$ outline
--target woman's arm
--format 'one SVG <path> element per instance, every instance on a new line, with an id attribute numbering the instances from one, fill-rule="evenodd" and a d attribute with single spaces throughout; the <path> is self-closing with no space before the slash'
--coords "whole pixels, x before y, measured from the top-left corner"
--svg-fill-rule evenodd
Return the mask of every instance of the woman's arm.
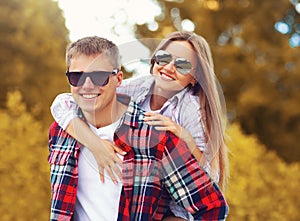
<path id="1" fill-rule="evenodd" d="M 104 182 L 104 168 L 114 183 L 117 183 L 117 178 L 121 179 L 122 177 L 121 172 L 116 164 L 120 165 L 122 168 L 122 160 L 117 156 L 115 152 L 123 155 L 127 154 L 119 148 L 112 144 L 110 141 L 104 140 L 99 137 L 91 130 L 87 124 L 77 117 L 77 118 L 72 119 L 66 129 L 66 132 L 75 138 L 86 147 L 91 151 L 94 157 L 97 162 L 101 181 Z M 117 175 L 116 178 L 115 174 Z"/>
<path id="2" fill-rule="evenodd" d="M 116 164 L 122 165 L 122 161 L 120 159 L 115 153 L 115 151 L 122 155 L 127 154 L 125 152 L 108 141 L 104 140 L 99 137 L 89 128 L 87 124 L 80 119 L 75 113 L 77 108 L 77 105 L 74 100 L 70 93 L 65 93 L 57 96 L 53 102 L 51 106 L 51 112 L 56 122 L 68 133 L 89 149 L 93 154 L 97 162 L 99 170 L 100 176 L 100 180 L 104 183 L 104 168 L 115 183 L 116 183 L 117 179 L 114 173 L 121 179 L 121 173 Z"/>

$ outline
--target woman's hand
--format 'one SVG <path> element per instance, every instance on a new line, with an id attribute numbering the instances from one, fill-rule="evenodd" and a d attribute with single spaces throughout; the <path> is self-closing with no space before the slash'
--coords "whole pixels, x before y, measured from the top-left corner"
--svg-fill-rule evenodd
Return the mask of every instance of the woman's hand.
<path id="1" fill-rule="evenodd" d="M 146 112 L 145 115 L 146 116 L 144 119 L 145 122 L 150 125 L 155 126 L 155 130 L 156 129 L 160 131 L 170 131 L 182 140 L 186 142 L 187 144 L 191 142 L 191 140 L 195 141 L 194 140 L 190 133 L 184 128 L 172 120 L 170 118 L 157 113 L 150 112 Z"/>
<path id="2" fill-rule="evenodd" d="M 73 118 L 66 129 L 67 132 L 92 152 L 95 159 L 98 165 L 100 178 L 101 182 L 104 182 L 104 169 L 106 170 L 109 176 L 113 181 L 115 183 L 117 183 L 117 179 L 115 173 L 120 180 L 122 177 L 120 169 L 116 166 L 118 165 L 122 166 L 122 161 L 116 154 L 116 152 L 122 155 L 127 154 L 119 148 L 115 146 L 112 142 L 102 139 L 91 130 L 88 125 L 79 118 Z"/>
<path id="3" fill-rule="evenodd" d="M 160 131 L 170 131 L 186 143 L 191 152 L 197 160 L 200 163 L 203 156 L 203 154 L 202 153 L 197 146 L 195 141 L 191 134 L 190 135 L 189 131 L 182 127 L 171 119 L 170 118 L 157 113 L 150 112 L 146 112 L 145 114 L 144 121 L 148 124 L 156 127 L 154 128 Z"/>
<path id="4" fill-rule="evenodd" d="M 121 155 L 125 155 L 126 153 L 109 141 L 105 140 L 99 138 L 92 143 L 92 142 L 88 144 L 93 155 L 96 161 L 97 161 L 99 172 L 101 182 L 105 182 L 104 171 L 105 169 L 106 171 L 109 176 L 113 181 L 115 184 L 118 183 L 118 179 L 121 180 L 122 178 L 121 169 L 117 166 L 118 164 L 121 168 L 122 166 L 122 160 L 118 157 L 116 153 L 118 153 Z"/>

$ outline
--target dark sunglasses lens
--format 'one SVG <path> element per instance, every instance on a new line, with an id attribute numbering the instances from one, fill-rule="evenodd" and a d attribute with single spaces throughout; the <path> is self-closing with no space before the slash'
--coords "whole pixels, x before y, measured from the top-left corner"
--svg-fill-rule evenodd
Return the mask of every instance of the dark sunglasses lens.
<path id="1" fill-rule="evenodd" d="M 190 73 L 191 69 L 192 71 L 192 66 L 191 62 L 186 59 L 182 58 L 177 58 L 175 61 L 175 66 L 178 72 L 182 74 L 186 74 Z"/>
<path id="2" fill-rule="evenodd" d="M 82 79 L 82 75 L 83 73 L 81 72 L 68 72 L 67 74 L 69 82 L 72 86 L 80 86 L 84 83 L 80 82 L 81 77 Z M 82 83 L 81 85 L 79 84 Z"/>
<path id="3" fill-rule="evenodd" d="M 166 65 L 172 61 L 172 55 L 169 53 L 165 51 L 161 50 L 157 51 L 155 55 L 156 61 L 157 64 L 160 65 Z"/>
<path id="4" fill-rule="evenodd" d="M 91 79 L 94 85 L 100 86 L 104 86 L 108 83 L 110 74 L 112 73 L 108 72 L 93 72 L 93 73 L 88 76 L 91 78 Z"/>

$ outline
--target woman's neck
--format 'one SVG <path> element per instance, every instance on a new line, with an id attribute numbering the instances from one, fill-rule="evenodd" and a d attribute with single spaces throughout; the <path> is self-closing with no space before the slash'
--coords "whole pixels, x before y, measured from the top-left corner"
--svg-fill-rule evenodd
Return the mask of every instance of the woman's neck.
<path id="1" fill-rule="evenodd" d="M 154 86 L 153 90 L 153 94 L 151 96 L 150 102 L 150 106 L 151 110 L 157 110 L 161 109 L 165 102 L 174 95 L 177 93 L 173 91 L 171 91 L 167 92 L 158 88 Z"/>
<path id="2" fill-rule="evenodd" d="M 161 109 L 164 104 L 168 99 L 162 96 L 154 94 L 152 94 L 150 100 L 150 109 L 154 111 L 154 110 L 158 110 Z"/>

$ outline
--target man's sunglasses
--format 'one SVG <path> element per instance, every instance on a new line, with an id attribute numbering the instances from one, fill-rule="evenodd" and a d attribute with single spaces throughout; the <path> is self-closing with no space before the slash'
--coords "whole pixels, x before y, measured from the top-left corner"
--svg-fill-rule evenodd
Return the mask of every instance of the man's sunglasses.
<path id="1" fill-rule="evenodd" d="M 183 58 L 177 57 L 179 58 L 175 58 L 174 64 L 177 71 L 182 74 L 188 74 L 190 73 L 192 69 L 192 65 L 190 61 L 184 58 Z M 156 64 L 163 66 L 169 64 L 171 61 L 172 63 L 173 58 L 172 54 L 163 50 L 158 50 L 155 54 L 153 58 Z"/>
<path id="2" fill-rule="evenodd" d="M 114 75 L 118 73 L 119 71 L 120 70 L 116 69 L 111 72 L 105 71 L 101 71 L 85 72 L 81 71 L 77 72 L 69 72 L 69 69 L 66 73 L 68 80 L 70 84 L 71 85 L 76 87 L 81 86 L 83 85 L 87 77 L 89 77 L 92 81 L 94 85 L 99 86 L 104 86 L 108 84 L 110 75 Z"/>

